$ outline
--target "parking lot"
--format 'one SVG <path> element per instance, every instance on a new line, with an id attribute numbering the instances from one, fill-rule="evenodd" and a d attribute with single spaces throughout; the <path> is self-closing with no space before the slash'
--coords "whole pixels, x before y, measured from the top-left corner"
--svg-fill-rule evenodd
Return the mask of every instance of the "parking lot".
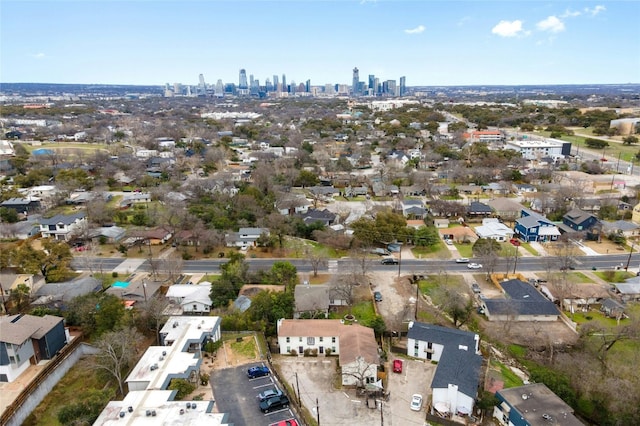
<path id="1" fill-rule="evenodd" d="M 422 393 L 425 403 L 428 399 L 429 389 L 435 366 L 431 364 L 413 360 L 403 360 L 403 373 L 389 373 L 388 388 L 391 397 L 386 401 L 379 401 L 376 405 L 378 409 L 368 408 L 366 396 L 357 394 L 354 389 L 337 389 L 334 384 L 339 382 L 336 357 L 306 357 L 274 356 L 273 361 L 277 364 L 283 379 L 287 381 L 294 390 L 299 385 L 302 404 L 316 417 L 319 411 L 320 423 L 324 426 L 368 426 L 380 423 L 382 418 L 385 425 L 423 426 L 425 417 L 425 407 L 419 412 L 409 410 L 412 393 Z M 382 413 L 379 411 L 382 404 Z"/>
<path id="2" fill-rule="evenodd" d="M 263 365 L 259 362 L 235 367 L 213 370 L 211 377 L 211 383 L 217 411 L 228 413 L 230 422 L 237 426 L 266 426 L 276 422 L 294 417 L 290 408 L 275 411 L 265 414 L 261 412 L 257 395 L 267 389 L 275 387 L 282 389 L 281 385 L 277 384 L 273 375 L 251 379 L 247 378 L 247 369 L 254 366 Z"/>

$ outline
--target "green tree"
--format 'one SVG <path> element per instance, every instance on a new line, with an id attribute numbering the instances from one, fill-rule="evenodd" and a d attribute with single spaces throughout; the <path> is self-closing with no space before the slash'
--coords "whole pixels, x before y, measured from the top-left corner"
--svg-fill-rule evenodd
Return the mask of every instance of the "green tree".
<path id="1" fill-rule="evenodd" d="M 609 142 L 598 139 L 590 138 L 586 138 L 585 141 L 585 145 L 590 148 L 595 149 L 602 149 L 609 146 Z"/>
<path id="2" fill-rule="evenodd" d="M 298 282 L 297 269 L 294 265 L 287 261 L 275 261 L 270 270 L 263 277 L 263 282 L 266 284 L 274 284 L 285 285 L 286 291 L 293 291 L 293 289 Z"/>
<path id="3" fill-rule="evenodd" d="M 93 424 L 100 414 L 102 410 L 111 398 L 109 390 L 83 389 L 82 396 L 82 401 L 66 405 L 61 408 L 57 415 L 58 421 L 64 425 L 89 425 Z"/>
<path id="4" fill-rule="evenodd" d="M 415 235 L 415 244 L 418 246 L 429 247 L 440 243 L 440 238 L 437 229 L 433 226 L 422 226 L 416 230 Z"/>
<path id="5" fill-rule="evenodd" d="M 276 325 L 279 318 L 292 318 L 294 310 L 294 297 L 292 292 L 284 292 L 262 291 L 253 297 L 251 305 L 247 311 L 248 318 L 255 323 L 260 324 L 257 328 L 265 332 L 266 335 L 271 336 L 276 335 Z"/>
<path id="6" fill-rule="evenodd" d="M 19 221 L 18 212 L 14 209 L 4 207 L 0 207 L 0 221 L 8 223 L 15 223 Z"/>
<path id="7" fill-rule="evenodd" d="M 10 293 L 9 300 L 11 307 L 10 312 L 15 314 L 20 313 L 26 313 L 29 308 L 30 302 L 31 289 L 25 284 L 21 283 Z"/>
<path id="8" fill-rule="evenodd" d="M 185 379 L 172 379 L 168 387 L 169 390 L 176 390 L 177 392 L 173 400 L 181 400 L 190 394 L 196 389 L 195 385 L 194 385 Z"/>
<path id="9" fill-rule="evenodd" d="M 102 333 L 113 330 L 124 321 L 125 309 L 120 299 L 116 296 L 105 293 L 90 293 L 86 295 L 76 297 L 69 302 L 68 308 L 65 312 L 65 318 L 68 325 L 79 326 L 85 335 L 92 337 L 98 336 Z"/>
<path id="10" fill-rule="evenodd" d="M 314 186 L 319 183 L 319 179 L 316 173 L 306 170 L 301 170 L 298 175 L 294 183 L 294 186 L 304 187 Z"/>
<path id="11" fill-rule="evenodd" d="M 635 135 L 631 135 L 623 138 L 623 144 L 626 145 L 630 145 L 638 143 L 638 137 L 634 136 Z"/>
<path id="12" fill-rule="evenodd" d="M 59 282 L 68 278 L 73 274 L 69 264 L 73 258 L 69 246 L 64 242 L 50 238 L 43 241 L 43 250 L 36 250 L 27 242 L 14 251 L 14 261 L 24 273 L 42 274 L 47 282 Z"/>
<path id="13" fill-rule="evenodd" d="M 247 279 L 248 266 L 245 261 L 245 257 L 242 253 L 232 252 L 229 256 L 229 261 L 219 266 L 222 272 L 220 278 L 212 284 L 210 295 L 213 307 L 219 307 L 226 306 L 232 300 L 236 298 L 242 286 L 246 283 Z"/>

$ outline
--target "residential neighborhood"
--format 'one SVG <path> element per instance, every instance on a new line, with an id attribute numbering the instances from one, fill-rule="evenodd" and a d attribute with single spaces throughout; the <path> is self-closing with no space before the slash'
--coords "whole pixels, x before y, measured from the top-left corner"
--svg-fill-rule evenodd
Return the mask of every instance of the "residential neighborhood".
<path id="1" fill-rule="evenodd" d="M 451 91 L 449 103 L 428 92 L 390 100 L 365 97 L 326 98 L 181 97 L 147 96 L 84 97 L 71 103 L 63 96 L 8 98 L 2 103 L 2 154 L 0 158 L 0 384 L 2 424 L 41 424 L 49 417 L 63 424 L 78 417 L 85 424 L 141 423 L 238 425 L 323 424 L 427 424 L 466 425 L 629 424 L 640 415 L 640 375 L 630 368 L 640 347 L 640 170 L 633 165 L 640 158 L 634 126 L 622 135 L 615 121 L 640 115 L 637 99 L 616 92 L 596 98 L 578 93 L 570 106 L 539 106 L 488 95 Z M 81 380 L 86 378 L 86 400 L 71 394 L 51 398 Z M 590 147 L 606 143 L 608 153 Z"/>

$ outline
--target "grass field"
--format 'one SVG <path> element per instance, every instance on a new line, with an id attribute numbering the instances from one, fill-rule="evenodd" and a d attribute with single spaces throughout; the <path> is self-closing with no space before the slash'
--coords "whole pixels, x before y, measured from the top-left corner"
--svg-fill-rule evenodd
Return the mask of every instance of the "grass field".
<path id="1" fill-rule="evenodd" d="M 62 424 L 57 420 L 57 413 L 64 405 L 80 401 L 84 399 L 88 393 L 106 390 L 107 400 L 115 398 L 116 390 L 115 383 L 108 382 L 100 377 L 96 371 L 90 368 L 91 360 L 91 356 L 80 360 L 74 367 L 72 367 L 69 371 L 36 408 L 23 424 L 23 426 L 58 426 Z"/>

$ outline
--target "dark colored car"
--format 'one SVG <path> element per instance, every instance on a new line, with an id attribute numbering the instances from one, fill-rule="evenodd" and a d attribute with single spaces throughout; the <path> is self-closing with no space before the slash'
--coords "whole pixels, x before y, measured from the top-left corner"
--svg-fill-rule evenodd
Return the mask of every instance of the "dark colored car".
<path id="1" fill-rule="evenodd" d="M 382 300 L 382 295 L 379 291 L 375 291 L 377 292 L 374 292 L 374 300 L 377 302 L 381 302 Z"/>
<path id="2" fill-rule="evenodd" d="M 267 376 L 271 373 L 268 367 L 262 366 L 258 366 L 256 367 L 252 367 L 247 370 L 247 376 L 251 379 L 260 377 Z"/>
<path id="3" fill-rule="evenodd" d="M 287 397 L 283 395 L 271 398 L 264 401 L 260 402 L 260 407 L 261 411 L 265 413 L 283 408 L 287 408 L 289 405 L 289 401 Z"/>
<path id="4" fill-rule="evenodd" d="M 400 262 L 394 258 L 385 258 L 381 260 L 381 264 L 386 265 L 396 265 Z"/>

